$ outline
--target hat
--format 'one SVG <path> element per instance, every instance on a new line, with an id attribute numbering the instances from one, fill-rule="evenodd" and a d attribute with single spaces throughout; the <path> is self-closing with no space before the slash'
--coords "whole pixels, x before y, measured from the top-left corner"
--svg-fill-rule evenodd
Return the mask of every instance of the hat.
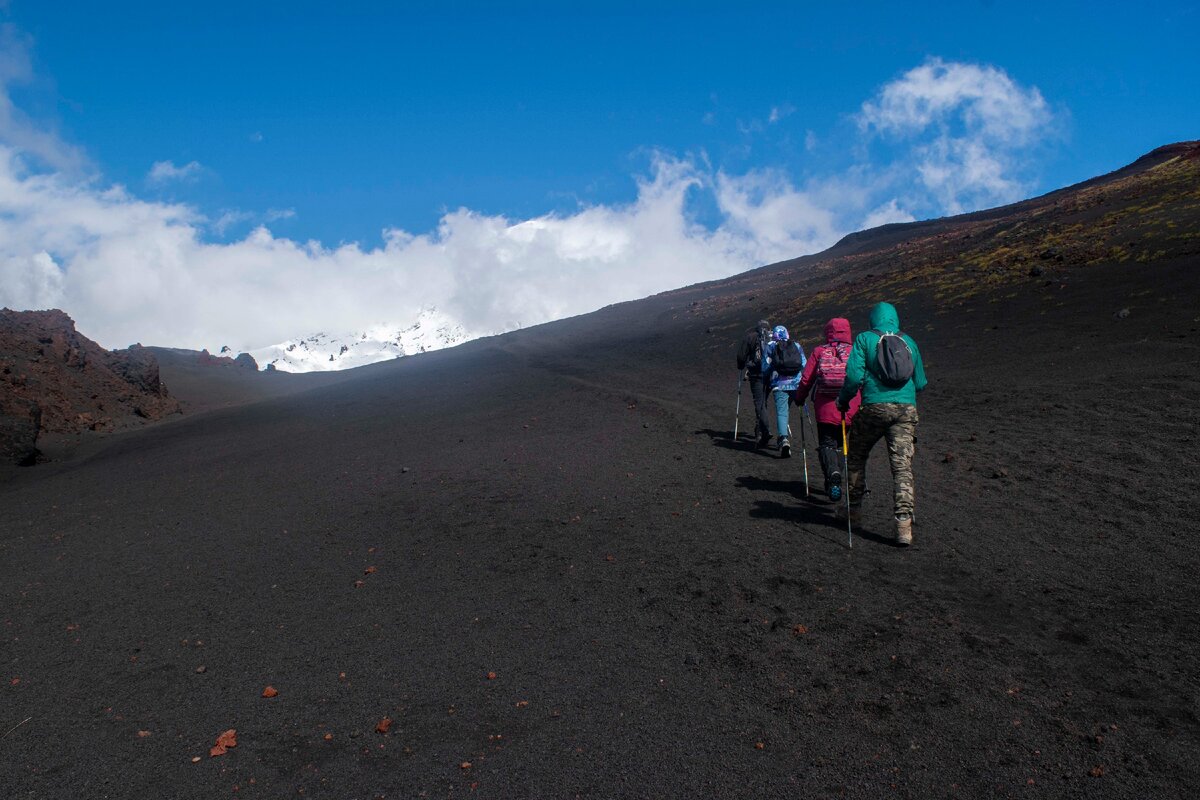
<path id="1" fill-rule="evenodd" d="M 787 341 L 789 338 L 789 334 L 785 326 L 780 325 L 774 327 L 773 334 L 775 341 Z"/>

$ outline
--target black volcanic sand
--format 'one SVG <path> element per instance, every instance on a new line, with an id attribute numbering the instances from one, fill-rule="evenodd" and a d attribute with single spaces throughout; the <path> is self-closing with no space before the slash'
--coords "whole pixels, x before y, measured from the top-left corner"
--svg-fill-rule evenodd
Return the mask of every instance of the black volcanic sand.
<path id="1" fill-rule="evenodd" d="M 1052 285 L 1035 278 L 945 310 L 920 289 L 898 302 L 903 324 L 924 348 L 931 384 L 920 403 L 916 547 L 903 551 L 890 545 L 890 476 L 879 448 L 868 469 L 873 490 L 852 552 L 827 503 L 804 496 L 800 455 L 786 461 L 732 441 L 735 339 L 765 308 L 797 295 L 765 271 L 738 280 L 760 299 L 719 304 L 721 285 L 692 288 L 456 349 L 363 369 L 341 384 L 201 415 L 114 438 L 90 457 L 19 471 L 0 486 L 0 600 L 3 610 L 0 734 L 0 760 L 0 797 L 781 797 L 1194 797 L 1200 788 L 1197 574 L 1200 569 L 1196 411 L 1200 394 L 1200 262 L 1089 266 Z M 861 329 L 868 305 L 809 309 L 816 320 L 844 310 Z M 215 737 L 233 727 L 239 742 L 226 756 L 208 757 Z M 820 329 L 784 318 L 810 347 Z"/>

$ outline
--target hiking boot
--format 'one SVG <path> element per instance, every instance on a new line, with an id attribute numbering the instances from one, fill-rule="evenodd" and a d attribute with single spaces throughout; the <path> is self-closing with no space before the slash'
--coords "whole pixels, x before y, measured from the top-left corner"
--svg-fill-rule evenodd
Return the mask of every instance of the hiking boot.
<path id="1" fill-rule="evenodd" d="M 762 433 L 758 438 L 756 443 L 758 448 L 763 448 L 767 447 L 770 443 L 772 436 L 768 433 Z"/>
<path id="2" fill-rule="evenodd" d="M 854 527 L 859 527 L 861 524 L 861 506 L 851 506 L 849 509 L 849 518 L 850 524 Z M 838 505 L 835 510 L 835 519 L 844 523 L 847 519 L 847 509 L 845 505 Z"/>
<path id="3" fill-rule="evenodd" d="M 787 437 L 781 437 L 779 441 L 780 454 L 782 458 L 790 458 L 791 454 L 791 450 L 790 443 Z"/>
<path id="4" fill-rule="evenodd" d="M 912 517 L 905 517 L 903 518 L 896 518 L 896 544 L 903 547 L 909 546 L 913 543 L 912 528 Z"/>
<path id="5" fill-rule="evenodd" d="M 842 495 L 841 474 L 838 472 L 832 472 L 826 482 L 827 490 L 827 495 L 831 501 L 837 501 L 841 499 Z"/>

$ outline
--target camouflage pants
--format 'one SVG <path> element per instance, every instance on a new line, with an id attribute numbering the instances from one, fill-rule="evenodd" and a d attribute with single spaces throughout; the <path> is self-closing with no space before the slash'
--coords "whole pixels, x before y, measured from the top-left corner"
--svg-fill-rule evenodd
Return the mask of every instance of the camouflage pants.
<path id="1" fill-rule="evenodd" d="M 912 461 L 915 450 L 916 429 L 919 419 L 916 406 L 894 403 L 863 405 L 855 416 L 849 430 L 848 453 L 849 504 L 856 506 L 861 504 L 864 491 L 866 463 L 871 450 L 880 438 L 886 438 L 894 486 L 894 513 L 897 518 L 913 518 L 915 495 Z"/>

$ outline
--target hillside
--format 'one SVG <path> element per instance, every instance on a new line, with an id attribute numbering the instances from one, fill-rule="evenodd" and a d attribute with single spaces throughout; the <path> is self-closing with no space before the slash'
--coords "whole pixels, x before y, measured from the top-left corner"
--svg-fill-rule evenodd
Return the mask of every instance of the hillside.
<path id="1" fill-rule="evenodd" d="M 999 210 L 854 234 L 827 252 L 490 339 L 341 373 L 341 382 L 270 397 L 246 382 L 222 382 L 217 403 L 199 372 L 177 396 L 201 411 L 157 427 L 115 435 L 89 455 L 19 471 L 0 484 L 0 601 L 5 607 L 0 729 L 23 723 L 0 742 L 0 796 L 662 797 L 1185 798 L 1200 792 L 1200 688 L 1193 580 L 1199 567 L 1195 406 L 1200 393 L 1200 143 L 1167 147 L 1114 174 Z M 873 490 L 852 552 L 827 503 L 804 493 L 802 461 L 733 441 L 736 339 L 761 315 L 785 324 L 809 347 L 829 316 L 846 315 L 859 330 L 874 301 L 895 302 L 904 327 L 921 345 L 932 384 L 920 400 L 915 547 L 899 551 L 888 542 L 890 477 L 878 447 L 868 468 Z M 233 728 L 238 747 L 210 757 L 216 736 Z"/>
<path id="2" fill-rule="evenodd" d="M 84 432 L 109 432 L 130 428 L 180 412 L 180 406 L 161 382 L 157 362 L 152 352 L 138 345 L 122 350 L 107 351 L 77 331 L 70 317 L 60 311 L 15 311 L 0 308 L 0 470 L 15 464 L 33 464 L 41 454 L 38 448 L 51 448 Z"/>

